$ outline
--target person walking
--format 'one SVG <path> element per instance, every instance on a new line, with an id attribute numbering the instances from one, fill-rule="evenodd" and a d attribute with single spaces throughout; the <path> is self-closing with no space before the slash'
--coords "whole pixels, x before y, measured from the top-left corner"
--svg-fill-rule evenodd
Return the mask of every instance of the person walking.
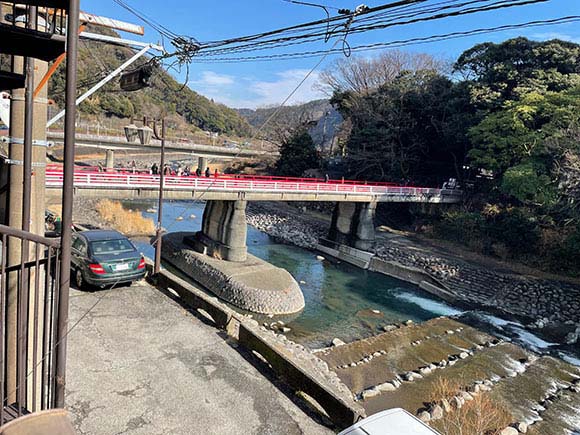
<path id="1" fill-rule="evenodd" d="M 219 172 L 217 168 L 216 168 L 214 172 L 214 178 L 218 178 L 219 174 Z"/>
<path id="2" fill-rule="evenodd" d="M 159 173 L 159 169 L 156 163 L 154 162 L 151 167 L 151 174 L 154 175 L 158 175 Z"/>
<path id="3" fill-rule="evenodd" d="M 205 171 L 205 177 L 209 178 L 211 176 L 211 172 L 209 167 L 207 167 Z"/>
<path id="4" fill-rule="evenodd" d="M 195 173 L 197 177 L 201 177 L 202 173 L 202 171 L 200 167 L 197 167 L 196 171 L 195 172 Z"/>

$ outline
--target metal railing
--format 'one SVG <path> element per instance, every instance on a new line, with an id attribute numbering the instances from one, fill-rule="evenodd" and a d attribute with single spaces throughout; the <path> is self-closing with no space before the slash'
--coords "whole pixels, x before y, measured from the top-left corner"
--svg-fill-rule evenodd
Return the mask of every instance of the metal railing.
<path id="1" fill-rule="evenodd" d="M 60 239 L 50 239 L 2 225 L 0 227 L 0 328 L 0 425 L 25 413 L 54 408 L 56 404 L 56 388 L 59 380 L 56 375 L 58 366 L 64 362 L 59 360 L 57 349 L 63 338 L 58 331 L 62 331 L 58 314 L 61 297 L 59 289 Z M 28 260 L 22 261 L 22 251 Z"/>
<path id="2" fill-rule="evenodd" d="M 45 0 L 39 0 L 32 2 L 6 1 L 0 2 L 0 24 L 5 25 L 25 27 L 29 30 L 57 36 L 64 38 L 66 33 L 66 13 L 64 9 L 53 7 L 56 5 L 65 6 L 65 1 Z M 28 21 L 31 14 L 33 18 Z"/>
<path id="3" fill-rule="evenodd" d="M 287 178 L 283 180 L 224 176 L 199 177 L 191 176 L 166 176 L 164 180 L 164 190 L 188 190 L 268 192 L 337 194 L 348 195 L 368 195 L 428 197 L 436 196 L 461 197 L 462 191 L 458 190 L 390 185 L 356 183 L 352 182 L 347 183 L 333 182 L 292 180 Z M 156 175 L 134 173 L 102 172 L 91 172 L 77 171 L 74 175 L 74 185 L 78 188 L 116 188 L 120 189 L 135 188 L 145 188 L 158 189 L 160 176 Z M 62 171 L 46 170 L 46 187 L 61 187 L 63 182 Z"/>

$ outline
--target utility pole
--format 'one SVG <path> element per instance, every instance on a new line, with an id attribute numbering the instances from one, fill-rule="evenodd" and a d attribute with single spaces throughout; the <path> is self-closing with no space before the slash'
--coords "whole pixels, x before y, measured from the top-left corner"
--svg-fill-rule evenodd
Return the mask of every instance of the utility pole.
<path id="1" fill-rule="evenodd" d="M 158 204 L 158 219 L 156 233 L 155 259 L 154 270 L 154 274 L 156 275 L 160 272 L 161 266 L 162 231 L 162 215 L 163 207 L 164 177 L 165 155 L 165 139 L 166 135 L 165 122 L 165 118 L 162 118 L 161 123 L 161 148 L 160 171 L 159 201 Z"/>

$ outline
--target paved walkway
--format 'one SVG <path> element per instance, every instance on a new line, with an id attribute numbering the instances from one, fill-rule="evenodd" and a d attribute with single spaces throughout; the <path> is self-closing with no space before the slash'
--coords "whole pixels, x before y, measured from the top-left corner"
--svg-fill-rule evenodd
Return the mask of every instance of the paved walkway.
<path id="1" fill-rule="evenodd" d="M 138 434 L 156 435 L 179 434 L 328 434 L 332 432 L 312 419 L 292 400 L 258 371 L 241 353 L 225 341 L 218 330 L 206 324 L 165 295 L 142 282 L 133 286 L 95 292 L 71 291 L 70 321 L 72 325 L 102 298 L 69 335 L 66 401 L 79 435 Z"/>

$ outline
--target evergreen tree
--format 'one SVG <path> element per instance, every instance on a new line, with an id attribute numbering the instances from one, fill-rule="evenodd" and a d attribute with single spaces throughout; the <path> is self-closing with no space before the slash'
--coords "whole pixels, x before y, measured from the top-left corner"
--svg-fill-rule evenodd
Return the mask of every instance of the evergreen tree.
<path id="1" fill-rule="evenodd" d="M 293 176 L 301 176 L 307 169 L 319 168 L 320 159 L 314 143 L 311 137 L 305 127 L 299 127 L 295 132 L 282 142 L 280 149 L 280 156 L 276 166 L 276 172 L 278 175 Z"/>

